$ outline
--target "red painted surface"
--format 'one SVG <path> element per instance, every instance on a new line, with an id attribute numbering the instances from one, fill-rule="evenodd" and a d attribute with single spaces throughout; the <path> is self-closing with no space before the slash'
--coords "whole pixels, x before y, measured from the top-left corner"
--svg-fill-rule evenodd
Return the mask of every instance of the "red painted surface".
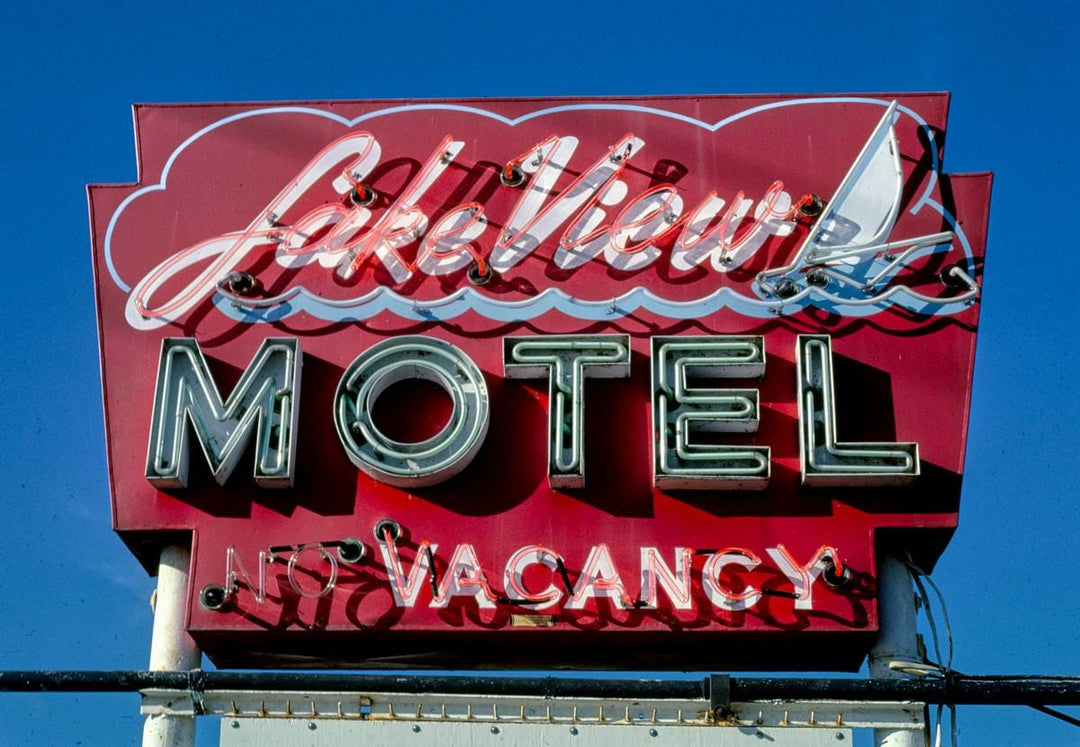
<path id="1" fill-rule="evenodd" d="M 884 110 L 879 103 L 825 101 L 765 109 L 713 131 L 649 112 L 571 108 L 509 125 L 474 113 L 424 107 L 386 113 L 350 127 L 323 116 L 286 110 L 220 121 L 271 107 L 255 104 L 136 107 L 139 183 L 90 188 L 114 527 L 144 559 L 168 536 L 191 532 L 195 549 L 188 628 L 214 660 L 223 665 L 568 665 L 787 668 L 857 666 L 877 627 L 874 575 L 876 539 L 887 537 L 932 566 L 957 523 L 978 307 L 928 318 L 892 308 L 859 320 L 811 309 L 780 317 L 752 318 L 729 310 L 676 321 L 643 310 L 592 323 L 551 311 L 527 321 L 497 322 L 470 311 L 447 322 L 409 321 L 385 311 L 365 321 L 331 323 L 302 312 L 272 323 L 237 323 L 207 300 L 160 330 L 135 330 L 123 318 L 129 294 L 118 287 L 106 264 L 106 236 L 116 275 L 130 287 L 170 255 L 219 234 L 243 230 L 315 153 L 351 129 L 371 131 L 382 145 L 382 161 L 367 181 L 383 196 L 372 208 L 376 220 L 447 133 L 466 143 L 460 155 L 419 204 L 432 219 L 465 202 L 482 202 L 490 224 L 475 248 L 487 252 L 522 191 L 499 184 L 503 164 L 553 133 L 582 140 L 568 170 L 578 174 L 628 131 L 647 143 L 622 174 L 629 191 L 622 205 L 658 182 L 676 183 L 689 211 L 712 189 L 729 202 L 740 189 L 757 203 L 777 178 L 796 199 L 805 192 L 831 196 Z M 385 516 L 407 528 L 400 552 L 408 570 L 423 539 L 435 544 L 441 571 L 457 543 L 472 543 L 492 586 L 501 591 L 504 561 L 520 546 L 539 543 L 560 552 L 575 580 L 592 545 L 607 544 L 632 598 L 638 594 L 639 547 L 656 546 L 671 566 L 677 548 L 746 547 L 766 561 L 755 572 L 725 571 L 725 584 L 791 590 L 764 551 L 781 543 L 804 562 L 822 545 L 835 546 L 855 575 L 854 585 L 840 591 L 815 583 L 812 611 L 795 610 L 792 599 L 771 595 L 747 612 L 727 613 L 712 606 L 701 591 L 702 556 L 694 560 L 694 610 L 618 610 L 602 599 L 577 612 L 556 608 L 553 628 L 514 627 L 511 617 L 531 610 L 505 604 L 483 611 L 467 596 L 437 610 L 425 585 L 414 608 L 395 607 L 371 528 Z M 331 400 L 341 374 L 357 354 L 383 338 L 416 333 L 450 341 L 469 354 L 485 374 L 493 405 L 489 434 L 475 461 L 447 483 L 410 492 L 378 483 L 351 466 L 334 432 Z M 257 488 L 247 456 L 224 487 L 216 485 L 196 448 L 188 489 L 159 492 L 145 479 L 144 466 L 160 342 L 167 335 L 197 338 L 225 395 L 266 336 L 299 336 L 304 356 L 295 488 L 276 491 Z M 730 384 L 761 388 L 762 418 L 757 434 L 731 434 L 720 442 L 770 444 L 773 476 L 764 492 L 660 491 L 651 487 L 648 337 L 655 334 L 764 334 L 768 360 L 764 379 Z M 546 477 L 547 382 L 503 379 L 501 337 L 561 332 L 630 333 L 634 350 L 631 377 L 586 384 L 586 488 L 570 491 L 549 489 Z M 802 332 L 832 334 L 843 440 L 918 441 L 924 473 L 912 486 L 891 488 L 807 488 L 800 486 L 794 337 Z M 771 239 L 746 267 L 723 275 L 709 268 L 674 272 L 665 255 L 638 273 L 617 272 L 600 259 L 566 272 L 551 262 L 561 228 L 527 259 L 478 291 L 503 301 L 524 300 L 551 286 L 594 301 L 617 296 L 638 285 L 671 299 L 699 298 L 725 284 L 747 296 L 756 272 L 787 263 L 807 233 L 802 224 L 791 237 Z M 363 564 L 342 567 L 337 589 L 321 599 L 299 599 L 289 588 L 283 562 L 270 566 L 269 600 L 258 605 L 244 588 L 229 612 L 205 611 L 195 598 L 202 585 L 223 581 L 226 547 L 234 546 L 254 575 L 260 548 L 357 536 L 369 546 Z M 318 264 L 287 272 L 265 252 L 253 252 L 239 268 L 257 276 L 263 294 L 302 284 L 324 298 L 350 298 L 385 284 L 409 299 L 431 300 L 469 285 L 463 273 L 397 282 L 371 261 L 346 282 Z M 494 100 L 451 102 L 512 118 L 552 107 L 587 104 L 646 106 L 711 123 L 782 99 L 742 96 L 614 100 Z M 909 210 L 931 185 L 933 159 L 911 116 L 896 123 L 907 183 L 895 237 L 916 236 L 950 228 L 935 209 Z M 928 195 L 959 220 L 970 246 L 980 284 L 990 190 L 990 175 L 938 176 Z M 415 102 L 319 102 L 293 105 L 347 119 Z M 896 96 L 940 134 L 945 130 L 946 95 Z M 925 292 L 948 296 L 936 273 L 962 256 L 956 241 L 952 251 L 919 264 L 915 279 Z M 324 179 L 281 222 L 339 198 Z M 443 415 L 416 407 L 404 397 L 401 410 L 430 433 Z M 166 187 L 125 199 L 161 181 L 168 164 Z M 551 581 L 542 569 L 534 569 L 536 589 Z M 446 404 L 430 392 L 421 401 L 439 409 Z M 312 552 L 302 564 L 323 571 Z"/>

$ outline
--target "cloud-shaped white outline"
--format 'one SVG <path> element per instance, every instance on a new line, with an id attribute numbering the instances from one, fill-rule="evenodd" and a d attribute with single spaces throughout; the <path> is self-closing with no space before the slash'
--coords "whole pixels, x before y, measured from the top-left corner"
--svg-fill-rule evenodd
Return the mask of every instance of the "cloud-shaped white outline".
<path id="1" fill-rule="evenodd" d="M 190 136 L 173 151 L 166 163 L 159 182 L 139 189 L 123 200 L 114 213 L 107 227 L 104 245 L 105 262 L 112 280 L 122 292 L 130 292 L 131 288 L 120 276 L 113 261 L 111 243 L 114 229 L 125 209 L 136 199 L 145 194 L 166 189 L 169 173 L 181 153 L 200 138 L 225 125 L 251 117 L 284 113 L 306 114 L 333 120 L 348 128 L 369 120 L 408 111 L 453 111 L 469 113 L 495 120 L 511 127 L 542 116 L 570 111 L 622 111 L 650 114 L 683 122 L 712 132 L 759 112 L 783 107 L 816 104 L 863 104 L 888 107 L 889 100 L 858 97 L 818 97 L 773 102 L 748 109 L 711 124 L 693 117 L 652 107 L 626 104 L 584 103 L 545 108 L 512 119 L 477 107 L 445 103 L 411 104 L 381 109 L 350 119 L 317 108 L 293 106 L 270 107 L 238 113 L 209 124 Z M 518 319 L 527 306 L 536 306 L 534 316 L 556 307 L 574 317 L 593 319 L 630 312 L 643 305 L 671 318 L 673 310 L 695 308 L 695 315 L 702 314 L 704 308 L 728 306 L 750 316 L 765 316 L 777 313 L 776 303 L 750 298 L 724 287 L 706 297 L 689 302 L 670 302 L 638 287 L 612 301 L 593 302 L 574 298 L 556 289 L 549 289 L 530 300 L 505 302 L 477 294 L 460 292 L 423 307 L 381 287 L 375 297 L 371 294 L 347 304 L 353 312 L 363 307 L 389 308 L 404 317 L 429 320 L 443 317 L 432 312 L 437 308 L 469 296 L 493 312 L 488 318 L 501 319 L 510 311 Z M 828 300 L 834 311 L 860 317 L 881 310 L 886 300 L 912 307 L 906 301 L 917 299 L 920 313 L 949 313 L 954 310 L 946 298 L 937 310 L 930 310 L 921 295 L 911 299 L 909 289 L 898 287 L 873 299 L 873 305 L 863 302 L 853 306 L 849 300 L 836 298 L 815 288 L 809 288 L 782 303 L 789 307 L 798 307 L 813 295 L 816 301 Z M 937 150 L 931 147 L 932 165 L 927 186 L 920 197 L 908 210 L 913 215 L 927 205 L 935 210 L 947 221 L 961 243 L 970 271 L 973 257 L 967 237 L 953 215 L 930 196 L 940 175 Z M 267 309 L 226 310 L 230 316 L 247 321 L 278 319 L 307 307 L 302 303 L 296 306 L 285 304 L 284 312 L 267 314 Z M 908 107 L 898 106 L 898 112 L 910 117 L 933 139 L 933 133 L 921 116 Z M 228 304 L 218 303 L 223 311 Z M 354 313 L 346 318 L 359 318 Z"/>

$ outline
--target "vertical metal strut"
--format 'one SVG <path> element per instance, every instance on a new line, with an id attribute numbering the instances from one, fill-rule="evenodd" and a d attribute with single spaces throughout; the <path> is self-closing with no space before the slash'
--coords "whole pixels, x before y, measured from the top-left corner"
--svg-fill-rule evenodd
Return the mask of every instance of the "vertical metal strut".
<path id="1" fill-rule="evenodd" d="M 879 637 L 868 657 L 869 673 L 872 679 L 906 679 L 906 675 L 890 668 L 890 663 L 897 661 L 919 661 L 917 638 L 915 599 L 910 573 L 903 561 L 885 554 L 879 561 Z M 909 730 L 885 728 L 875 730 L 875 747 L 924 747 L 925 735 Z"/>
<path id="2" fill-rule="evenodd" d="M 180 671 L 198 668 L 201 661 L 201 653 L 187 633 L 184 625 L 188 578 L 191 557 L 189 545 L 173 545 L 163 549 L 160 558 L 149 667 L 150 671 Z M 194 747 L 195 731 L 195 717 L 191 716 L 153 714 L 145 718 L 142 747 Z"/>

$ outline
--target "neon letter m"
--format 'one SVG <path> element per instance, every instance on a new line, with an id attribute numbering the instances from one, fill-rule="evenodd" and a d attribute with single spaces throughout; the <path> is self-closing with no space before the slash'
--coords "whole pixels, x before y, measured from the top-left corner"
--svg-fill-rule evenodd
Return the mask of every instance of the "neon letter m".
<path id="1" fill-rule="evenodd" d="M 197 341 L 193 338 L 165 338 L 162 343 L 147 457 L 146 478 L 158 487 L 186 487 L 189 461 L 188 432 L 194 432 L 217 483 L 224 484 L 244 453 L 253 430 L 256 438 L 254 478 L 258 485 L 272 489 L 292 486 L 295 462 L 294 438 L 298 410 L 302 353 L 297 338 L 271 338 L 264 341 L 227 400 L 223 402 Z"/>

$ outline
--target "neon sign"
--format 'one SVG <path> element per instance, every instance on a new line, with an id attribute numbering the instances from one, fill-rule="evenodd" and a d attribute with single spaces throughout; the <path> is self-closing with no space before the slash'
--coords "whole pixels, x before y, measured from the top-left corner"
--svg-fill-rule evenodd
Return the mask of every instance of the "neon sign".
<path id="1" fill-rule="evenodd" d="M 416 607 L 425 588 L 428 608 L 445 610 L 455 597 L 465 597 L 481 609 L 495 609 L 497 605 L 517 606 L 539 611 L 562 607 L 568 610 L 585 610 L 590 599 L 608 599 L 613 610 L 659 610 L 661 597 L 674 610 L 693 611 L 699 595 L 720 612 L 742 612 L 754 608 L 765 596 L 791 600 L 794 609 L 813 610 L 813 586 L 819 581 L 834 589 L 847 586 L 851 580 L 836 548 L 822 546 L 805 562 L 798 562 L 782 543 L 765 551 L 780 579 L 760 588 L 746 582 L 737 589 L 729 586 L 731 576 L 742 578 L 760 567 L 764 560 L 749 549 L 738 547 L 703 550 L 675 547 L 673 569 L 658 547 L 640 547 L 640 589 L 630 590 L 629 576 L 625 581 L 606 543 L 591 546 L 576 582 L 563 572 L 551 574 L 551 580 L 543 589 L 530 589 L 525 577 L 534 566 L 553 572 L 565 568 L 565 560 L 553 549 L 533 544 L 515 550 L 506 561 L 503 579 L 506 595 L 498 594 L 489 583 L 473 543 L 457 543 L 440 578 L 433 563 L 438 544 L 424 544 L 408 571 L 393 537 L 376 538 L 383 566 L 379 570 L 361 567 L 360 575 L 384 576 L 398 608 Z M 211 584 L 200 591 L 200 605 L 210 611 L 227 612 L 236 607 L 255 609 L 269 603 L 283 606 L 287 593 L 272 600 L 268 590 L 271 567 L 283 568 L 288 587 L 295 596 L 318 600 L 334 591 L 342 577 L 341 567 L 359 562 L 344 559 L 340 551 L 332 553 L 321 543 L 307 543 L 258 551 L 257 574 L 253 577 L 234 546 L 227 549 L 223 584 Z M 306 553 L 319 557 L 318 567 L 299 572 L 298 563 Z M 699 590 L 693 587 L 695 558 L 702 558 Z"/>
<path id="2" fill-rule="evenodd" d="M 443 341 L 414 336 L 387 340 L 360 354 L 343 374 L 334 400 L 334 425 L 351 462 L 380 482 L 401 487 L 421 487 L 442 483 L 466 467 L 482 446 L 488 427 L 489 392 L 478 366 L 464 352 Z M 195 338 L 167 339 L 163 342 L 150 436 L 147 480 L 169 487 L 186 487 L 189 454 L 184 421 L 188 421 L 218 483 L 227 480 L 251 431 L 256 433 L 255 481 L 270 488 L 291 486 L 299 395 L 300 347 L 298 339 L 268 340 L 247 369 L 233 394 L 223 403 Z M 769 476 L 769 447 L 701 445 L 694 436 L 703 431 L 753 432 L 758 428 L 760 403 L 758 389 L 708 389 L 692 385 L 694 375 L 751 379 L 765 374 L 764 340 L 759 336 L 653 337 L 653 485 L 664 488 L 740 490 L 764 488 Z M 584 447 L 585 378 L 629 377 L 629 339 L 626 335 L 506 337 L 504 368 L 508 378 L 549 378 L 548 479 L 553 487 L 573 488 L 585 486 Z M 843 444 L 837 438 L 831 342 L 827 335 L 798 336 L 798 394 L 803 484 L 846 485 L 907 483 L 919 474 L 918 444 Z M 372 417 L 379 397 L 392 384 L 420 378 L 443 387 L 452 400 L 449 420 L 437 435 L 420 442 L 400 442 L 382 433 Z"/>
<path id="3" fill-rule="evenodd" d="M 877 629 L 876 558 L 887 548 L 931 566 L 956 526 L 987 220 L 990 175 L 948 175 L 940 162 L 948 99 L 938 93 L 891 96 L 354 102 L 137 107 L 140 183 L 90 188 L 114 527 L 149 566 L 163 538 L 190 537 L 193 553 L 188 631 L 218 665 L 499 666 L 694 666 L 702 650 L 716 651 L 718 667 L 761 666 L 762 651 L 799 668 L 855 668 Z"/>
<path id="4" fill-rule="evenodd" d="M 485 205 L 475 200 L 448 208 L 435 222 L 419 204 L 465 149 L 465 143 L 446 135 L 395 199 L 376 219 L 369 200 L 356 201 L 354 191 L 379 165 L 384 149 L 373 133 L 359 132 L 337 139 L 318 152 L 243 228 L 202 240 L 171 255 L 142 278 L 130 293 L 126 315 L 131 326 L 150 330 L 181 319 L 192 307 L 213 297 L 243 312 L 245 321 L 276 319 L 302 310 L 328 321 L 366 318 L 386 306 L 372 302 L 421 273 L 432 276 L 452 274 L 473 263 L 502 272 L 510 271 L 560 231 L 552 263 L 567 272 L 600 258 L 613 270 L 633 275 L 654 264 L 666 253 L 662 245 L 667 238 L 669 270 L 682 274 L 703 266 L 723 275 L 747 266 L 771 239 L 800 238 L 796 223 L 812 194 L 795 203 L 780 180 L 773 181 L 756 204 L 739 189 L 729 204 L 712 189 L 688 212 L 677 184 L 658 184 L 629 199 L 623 172 L 647 144 L 630 132 L 606 148 L 604 154 L 552 197 L 580 143 L 575 136 L 552 135 L 507 165 L 522 174 L 521 193 L 489 248 L 477 248 L 490 220 Z M 780 240 L 751 286 L 753 297 L 731 290 L 722 304 L 748 315 L 792 313 L 809 305 L 828 306 L 845 315 L 866 315 L 894 305 L 921 313 L 954 313 L 977 298 L 978 287 L 970 275 L 970 258 L 949 267 L 947 283 L 933 297 L 893 281 L 910 265 L 930 254 L 950 251 L 957 234 L 947 230 L 899 241 L 887 241 L 899 216 L 904 177 L 894 125 L 898 116 L 896 102 L 890 103 L 827 207 L 821 208 L 790 264 L 776 266 L 777 259 L 793 249 Z M 391 283 L 358 297 L 323 300 L 299 284 L 257 299 L 230 292 L 224 283 L 230 274 L 266 255 L 288 270 L 314 263 L 348 281 L 373 262 L 389 273 Z M 450 301 L 458 302 L 452 317 L 471 307 L 483 314 L 484 305 L 471 303 L 475 292 L 414 301 L 414 311 L 443 319 Z M 647 298 L 635 301 L 674 318 L 682 318 L 687 305 L 657 304 Z M 159 302 L 163 286 L 205 264 L 176 294 Z M 316 193 L 320 204 L 297 216 L 296 204 Z M 963 287 L 961 294 L 951 291 L 954 281 Z M 696 300 L 718 303 L 719 295 Z M 574 299 L 588 308 L 591 299 Z M 611 312 L 621 311 L 616 298 Z"/>

